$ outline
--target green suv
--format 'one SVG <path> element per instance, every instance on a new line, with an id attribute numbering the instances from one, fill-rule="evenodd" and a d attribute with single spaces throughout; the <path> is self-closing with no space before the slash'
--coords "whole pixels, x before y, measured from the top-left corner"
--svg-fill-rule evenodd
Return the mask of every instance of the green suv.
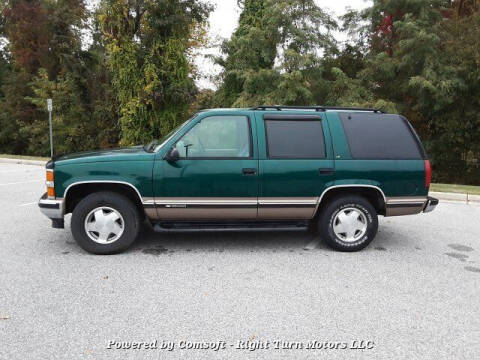
<path id="1" fill-rule="evenodd" d="M 127 248 L 134 242 L 144 221 L 149 221 L 157 232 L 189 231 L 232 231 L 315 230 L 329 246 L 342 251 L 357 251 L 368 245 L 377 233 L 378 215 L 389 216 L 408 215 L 432 211 L 439 201 L 428 196 L 431 176 L 430 163 L 419 139 L 411 125 L 404 117 L 371 109 L 316 107 L 262 106 L 253 109 L 216 109 L 201 111 L 162 139 L 143 146 L 66 155 L 49 162 L 46 167 L 47 191 L 39 201 L 40 210 L 52 220 L 52 227 L 64 228 L 64 215 L 72 212 L 71 227 L 74 238 L 83 249 L 96 254 L 116 253 Z"/>

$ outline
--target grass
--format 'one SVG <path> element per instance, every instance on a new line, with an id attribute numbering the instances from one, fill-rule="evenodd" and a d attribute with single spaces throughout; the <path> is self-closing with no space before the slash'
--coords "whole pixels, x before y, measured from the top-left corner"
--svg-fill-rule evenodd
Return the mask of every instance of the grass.
<path id="1" fill-rule="evenodd" d="M 430 187 L 430 191 L 439 192 L 465 193 L 475 195 L 480 195 L 480 186 L 450 184 L 432 183 Z"/>
<path id="2" fill-rule="evenodd" d="M 18 155 L 4 154 L 0 154 L 0 158 L 17 159 L 32 160 L 47 161 L 51 159 L 47 157 L 30 156 Z"/>

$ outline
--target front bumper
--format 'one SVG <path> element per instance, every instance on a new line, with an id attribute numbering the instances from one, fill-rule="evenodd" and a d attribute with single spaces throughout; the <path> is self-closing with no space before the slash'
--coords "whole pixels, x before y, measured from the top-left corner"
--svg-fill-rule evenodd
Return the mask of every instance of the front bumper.
<path id="1" fill-rule="evenodd" d="M 428 196 L 427 199 L 427 201 L 423 210 L 424 213 L 427 213 L 433 211 L 438 204 L 439 202 L 439 200 L 435 198 Z"/>
<path id="2" fill-rule="evenodd" d="M 48 199 L 47 194 L 48 193 L 44 193 L 40 199 L 38 203 L 40 210 L 44 215 L 53 220 L 58 219 L 63 220 L 65 207 L 65 203 L 64 199 Z"/>

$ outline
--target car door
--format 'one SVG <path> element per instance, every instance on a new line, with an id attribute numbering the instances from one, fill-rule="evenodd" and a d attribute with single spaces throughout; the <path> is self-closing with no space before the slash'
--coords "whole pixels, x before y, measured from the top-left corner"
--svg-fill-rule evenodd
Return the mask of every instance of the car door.
<path id="1" fill-rule="evenodd" d="M 258 219 L 308 219 L 313 217 L 317 206 L 319 197 L 330 182 L 334 182 L 334 162 L 329 130 L 324 113 L 304 114 L 270 112 L 260 111 L 256 113 L 257 123 L 257 132 L 260 140 L 259 151 L 259 200 Z"/>
<path id="2" fill-rule="evenodd" d="M 179 161 L 171 162 L 159 157 L 155 163 L 153 180 L 157 214 L 159 219 L 195 220 L 255 219 L 257 214 L 258 180 L 258 159 L 256 141 L 255 120 L 251 113 L 238 111 L 230 113 L 208 113 L 197 116 L 180 137 L 173 140 L 169 147 L 175 147 L 180 155 Z"/>

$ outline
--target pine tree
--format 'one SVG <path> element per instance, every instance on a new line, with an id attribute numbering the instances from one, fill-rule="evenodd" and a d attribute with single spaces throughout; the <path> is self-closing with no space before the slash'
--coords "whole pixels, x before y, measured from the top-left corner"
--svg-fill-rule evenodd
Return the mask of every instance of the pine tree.
<path id="1" fill-rule="evenodd" d="M 216 60 L 222 67 L 221 84 L 217 93 L 217 101 L 224 106 L 244 107 L 257 105 L 262 103 L 271 104 L 279 103 L 288 104 L 307 104 L 313 102 L 312 89 L 309 73 L 319 62 L 319 53 L 330 50 L 335 44 L 329 31 L 336 27 L 336 23 L 312 0 L 244 0 L 238 28 L 230 39 L 223 44 L 222 49 L 223 57 Z"/>

